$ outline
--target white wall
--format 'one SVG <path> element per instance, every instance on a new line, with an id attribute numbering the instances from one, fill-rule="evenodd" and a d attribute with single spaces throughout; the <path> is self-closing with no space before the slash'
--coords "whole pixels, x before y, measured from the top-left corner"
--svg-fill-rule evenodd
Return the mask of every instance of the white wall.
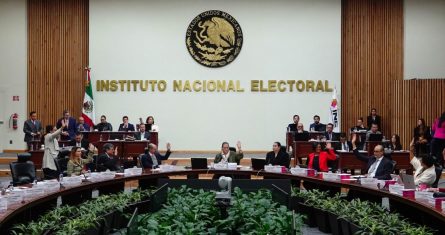
<path id="1" fill-rule="evenodd" d="M 24 135 L 22 131 L 24 121 L 27 117 L 26 111 L 27 89 L 27 67 L 26 63 L 27 57 L 27 27 L 26 0 L 1 0 L 0 3 L 0 100 L 0 120 L 4 120 L 4 124 L 0 124 L 0 153 L 3 149 L 14 150 L 24 150 L 26 145 L 23 141 Z M 8 124 L 9 118 L 12 113 L 19 113 L 19 125 L 17 130 L 8 129 Z M 16 102 L 12 102 L 12 96 L 19 95 L 20 101 Z M 12 144 L 9 143 L 12 139 Z"/>
<path id="2" fill-rule="evenodd" d="M 250 93 L 250 80 L 256 79 L 261 80 L 279 79 L 290 80 L 328 80 L 340 90 L 341 8 L 341 0 L 256 1 L 240 0 L 222 1 L 218 0 L 130 1 L 118 1 L 90 0 L 90 34 L 89 50 L 93 84 L 95 80 L 142 79 L 166 80 L 168 84 L 167 92 L 94 92 L 97 120 L 102 113 L 106 115 L 116 129 L 123 115 L 128 115 L 133 123 L 140 117 L 145 118 L 149 115 L 154 115 L 156 123 L 160 128 L 160 148 L 164 149 L 165 142 L 170 141 L 176 150 L 218 150 L 222 141 L 229 141 L 233 146 L 237 140 L 242 140 L 245 150 L 270 150 L 273 141 L 285 142 L 285 128 L 292 120 L 293 114 L 299 114 L 307 129 L 314 114 L 320 114 L 323 123 L 328 121 L 328 109 L 331 99 L 331 93 L 299 93 L 295 92 L 277 93 Z M 244 40 L 241 52 L 235 61 L 225 67 L 216 69 L 206 68 L 193 60 L 186 49 L 185 38 L 186 29 L 193 18 L 202 12 L 213 9 L 222 10 L 232 15 L 238 22 L 243 30 Z M 220 80 L 240 80 L 247 92 L 241 93 L 184 93 L 172 92 L 172 80 Z"/>
<path id="3" fill-rule="evenodd" d="M 445 78 L 445 0 L 405 0 L 405 20 L 404 24 L 405 28 L 404 72 L 404 79 L 421 78 Z"/>

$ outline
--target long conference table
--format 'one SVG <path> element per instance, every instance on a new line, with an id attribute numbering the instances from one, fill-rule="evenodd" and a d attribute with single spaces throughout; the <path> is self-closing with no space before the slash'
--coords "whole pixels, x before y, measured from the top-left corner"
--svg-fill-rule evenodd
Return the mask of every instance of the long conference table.
<path id="1" fill-rule="evenodd" d="M 338 169 L 345 170 L 349 169 L 353 170 L 355 169 L 366 170 L 366 163 L 360 160 L 354 156 L 353 152 L 337 151 L 338 157 Z M 292 152 L 294 160 L 293 162 L 293 166 L 298 165 L 298 163 L 301 163 L 303 158 L 307 158 L 309 154 L 313 152 L 313 148 L 312 147 L 314 142 L 308 141 L 293 141 L 293 152 Z M 396 162 L 395 172 L 399 172 L 401 170 L 405 170 L 408 174 L 412 174 L 413 168 L 410 162 L 410 151 L 392 151 L 391 156 L 392 160 Z M 377 145 L 382 143 L 381 142 L 367 141 L 367 151 L 361 151 L 361 153 L 370 156 L 372 156 L 371 150 Z"/>
<path id="2" fill-rule="evenodd" d="M 110 143 L 117 147 L 118 147 L 118 156 L 120 160 L 125 161 L 130 160 L 134 160 L 138 156 L 143 153 L 148 144 L 152 143 L 158 145 L 158 132 L 150 132 L 150 139 L 145 141 L 137 140 L 126 140 L 126 137 L 135 133 L 133 132 L 82 132 L 87 140 L 98 148 L 99 154 L 103 153 L 103 147 L 106 143 Z M 44 150 L 40 148 L 40 141 L 36 140 L 32 142 L 32 150 L 28 151 L 31 155 L 31 160 L 35 165 L 37 170 L 42 167 L 42 163 L 44 152 Z M 60 140 L 59 143 L 59 147 L 63 148 L 69 145 L 69 141 Z"/>
<path id="3" fill-rule="evenodd" d="M 426 201 L 407 198 L 394 194 L 392 194 L 385 190 L 381 190 L 363 186 L 358 183 L 349 181 L 329 180 L 322 179 L 321 175 L 313 177 L 297 175 L 293 175 L 289 173 L 274 173 L 262 171 L 250 170 L 215 170 L 211 169 L 191 170 L 184 170 L 165 172 L 153 172 L 147 168 L 141 175 L 125 176 L 117 176 L 113 179 L 96 182 L 92 182 L 86 181 L 78 186 L 66 189 L 62 188 L 58 191 L 28 200 L 10 208 L 4 213 L 0 214 L 0 231 L 7 231 L 14 223 L 28 221 L 36 218 L 30 218 L 36 208 L 43 206 L 47 206 L 56 201 L 59 196 L 65 197 L 74 196 L 86 190 L 91 190 L 103 187 L 112 187 L 115 185 L 123 185 L 126 181 L 145 180 L 155 180 L 172 176 L 185 175 L 208 174 L 249 176 L 253 175 L 279 179 L 290 179 L 294 181 L 294 185 L 299 186 L 300 183 L 308 183 L 322 189 L 327 188 L 338 190 L 347 190 L 350 195 L 364 195 L 374 197 L 378 199 L 388 198 L 391 210 L 395 210 L 418 223 L 431 227 L 438 230 L 438 234 L 445 234 L 445 214 L 442 210 L 435 207 Z"/>

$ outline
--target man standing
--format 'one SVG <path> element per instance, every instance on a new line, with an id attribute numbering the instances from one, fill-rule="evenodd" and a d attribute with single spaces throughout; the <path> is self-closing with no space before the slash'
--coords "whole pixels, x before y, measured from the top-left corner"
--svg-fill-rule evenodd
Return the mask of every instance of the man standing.
<path id="1" fill-rule="evenodd" d="M 128 116 L 124 116 L 123 118 L 123 122 L 124 123 L 120 124 L 118 131 L 126 131 L 124 132 L 129 131 L 134 132 L 135 130 L 134 125 L 130 123 L 129 124 Z"/>
<path id="2" fill-rule="evenodd" d="M 380 180 L 390 180 L 393 167 L 392 161 L 384 157 L 384 149 L 382 145 L 375 146 L 374 151 L 374 155 L 369 157 L 365 155 L 360 154 L 355 144 L 356 140 L 356 136 L 355 133 L 352 140 L 353 150 L 354 154 L 358 159 L 367 163 L 367 167 L 366 171 L 367 173 L 367 177 L 372 178 L 376 178 Z"/>
<path id="3" fill-rule="evenodd" d="M 147 149 L 145 154 L 141 156 L 141 163 L 144 168 L 150 168 L 148 169 L 157 168 L 161 165 L 163 160 L 167 160 L 169 157 L 171 153 L 171 146 L 168 142 L 166 146 L 167 150 L 167 151 L 165 155 L 161 155 L 157 150 L 157 145 L 151 143 L 148 145 L 148 149 Z"/>
<path id="4" fill-rule="evenodd" d="M 25 134 L 24 140 L 27 144 L 28 150 L 31 150 L 32 144 L 33 139 L 38 139 L 41 134 L 42 127 L 41 122 L 37 119 L 37 115 L 35 111 L 31 111 L 33 112 L 30 112 L 29 119 L 25 121 L 23 128 L 23 131 Z"/>
<path id="5" fill-rule="evenodd" d="M 317 115 L 316 115 L 313 117 L 314 123 L 310 124 L 310 129 L 311 133 L 313 131 L 321 132 L 325 131 L 326 127 L 327 126 L 321 123 L 320 122 L 320 117 Z"/>
<path id="6" fill-rule="evenodd" d="M 243 158 L 243 153 L 241 149 L 241 143 L 239 140 L 237 143 L 238 152 L 237 153 L 234 151 L 230 151 L 229 143 L 227 142 L 223 142 L 222 145 L 221 149 L 221 153 L 219 153 L 215 156 L 214 163 L 235 163 L 239 164 L 241 159 Z"/>
<path id="7" fill-rule="evenodd" d="M 297 126 L 299 122 L 300 118 L 299 115 L 294 115 L 293 118 L 293 123 L 289 124 L 287 129 L 289 129 L 287 130 L 293 132 L 297 131 Z"/>
<path id="8" fill-rule="evenodd" d="M 70 114 L 71 113 L 67 110 L 64 110 L 63 113 L 63 117 L 60 119 L 58 121 L 56 126 L 59 128 L 62 126 L 62 121 L 65 121 L 66 125 L 61 134 L 61 139 L 64 140 L 69 140 L 74 139 L 76 131 L 76 127 L 77 127 L 76 123 L 76 119 L 71 117 Z"/>
<path id="9" fill-rule="evenodd" d="M 368 129 L 370 129 L 372 128 L 372 124 L 377 124 L 378 128 L 381 128 L 381 118 L 378 114 L 377 116 L 376 108 L 372 108 L 371 111 L 370 115 L 367 117 L 367 121 Z"/>

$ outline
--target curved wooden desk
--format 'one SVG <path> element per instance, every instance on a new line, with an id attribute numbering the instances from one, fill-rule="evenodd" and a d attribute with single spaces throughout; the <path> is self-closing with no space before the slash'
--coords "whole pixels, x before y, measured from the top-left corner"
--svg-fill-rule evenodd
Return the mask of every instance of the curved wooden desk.
<path id="1" fill-rule="evenodd" d="M 66 189 L 62 189 L 58 191 L 41 197 L 26 201 L 21 204 L 9 209 L 4 213 L 0 215 L 0 232 L 12 225 L 10 221 L 16 220 L 15 217 L 31 209 L 55 200 L 60 196 L 66 196 L 78 193 L 84 190 L 89 190 L 101 187 L 124 183 L 126 181 L 149 179 L 155 180 L 162 177 L 181 175 L 211 174 L 244 175 L 246 176 L 253 175 L 263 176 L 273 178 L 279 178 L 295 180 L 297 183 L 302 181 L 316 186 L 321 189 L 332 188 L 339 189 L 344 188 L 348 189 L 350 193 L 359 197 L 363 196 L 372 197 L 379 199 L 385 197 L 389 198 L 391 209 L 394 209 L 405 216 L 419 223 L 439 230 L 439 234 L 445 234 L 445 213 L 426 202 L 413 199 L 404 198 L 400 196 L 392 194 L 386 191 L 364 187 L 357 183 L 352 183 L 337 181 L 332 181 L 324 180 L 319 177 L 310 177 L 293 175 L 289 173 L 273 173 L 261 171 L 241 170 L 186 170 L 167 172 L 156 172 L 152 173 L 149 169 L 141 175 L 133 176 L 116 176 L 115 179 L 96 182 L 85 182 L 78 186 Z"/>

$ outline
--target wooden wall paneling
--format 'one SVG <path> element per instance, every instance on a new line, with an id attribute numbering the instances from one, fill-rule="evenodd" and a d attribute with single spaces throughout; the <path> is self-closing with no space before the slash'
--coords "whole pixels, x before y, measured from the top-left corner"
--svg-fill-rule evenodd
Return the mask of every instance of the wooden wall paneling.
<path id="1" fill-rule="evenodd" d="M 394 81 L 392 92 L 395 98 L 392 101 L 393 117 L 391 121 L 391 127 L 393 128 L 393 132 L 398 134 L 401 136 L 402 144 L 406 149 L 408 147 L 413 135 L 413 130 L 419 118 L 424 118 L 428 126 L 431 126 L 434 120 L 443 112 L 445 112 L 445 79 L 418 79 L 416 80 L 402 80 Z"/>
<path id="2" fill-rule="evenodd" d="M 88 33 L 89 1 L 85 0 L 28 0 L 28 111 L 36 110 L 43 125 L 54 124 L 58 118 L 60 118 L 64 109 L 68 109 L 73 117 L 77 117 L 81 114 L 81 110 L 85 83 L 85 74 L 83 68 L 88 65 Z"/>
<path id="3" fill-rule="evenodd" d="M 375 107 L 382 118 L 382 129 L 386 137 L 392 134 L 391 125 L 391 114 L 392 82 L 403 78 L 403 0 L 368 0 L 364 1 L 350 0 L 342 0 L 342 53 L 341 60 L 342 97 L 341 101 L 342 115 L 342 131 L 346 131 L 355 124 L 359 116 L 365 119 L 371 108 Z"/>

